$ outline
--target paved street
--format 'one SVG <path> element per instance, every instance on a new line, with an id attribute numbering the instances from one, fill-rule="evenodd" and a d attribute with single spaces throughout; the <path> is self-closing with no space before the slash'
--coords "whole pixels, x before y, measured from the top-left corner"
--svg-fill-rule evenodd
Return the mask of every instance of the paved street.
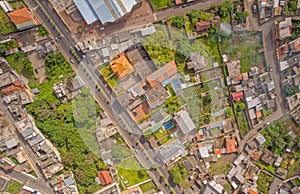
<path id="1" fill-rule="evenodd" d="M 44 194 L 53 194 L 54 192 L 47 184 L 37 179 L 37 180 L 25 174 L 14 171 L 6 172 L 2 169 L 0 167 L 0 173 L 4 174 L 11 179 L 15 180 L 40 192 Z"/>

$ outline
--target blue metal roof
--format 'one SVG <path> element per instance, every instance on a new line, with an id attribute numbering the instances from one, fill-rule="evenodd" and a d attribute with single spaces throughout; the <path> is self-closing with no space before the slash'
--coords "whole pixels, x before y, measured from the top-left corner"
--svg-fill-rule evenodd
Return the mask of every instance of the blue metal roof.
<path id="1" fill-rule="evenodd" d="M 94 10 L 91 6 L 87 0 L 74 0 L 74 2 L 79 10 L 81 14 L 84 18 L 88 25 L 89 24 L 90 24 L 98 20 L 98 16 L 97 15 L 94 11 Z"/>
<path id="2" fill-rule="evenodd" d="M 97 16 L 103 24 L 107 22 L 112 22 L 116 20 L 113 16 L 110 10 L 104 1 L 94 0 L 88 0 L 91 6 L 94 10 Z"/>

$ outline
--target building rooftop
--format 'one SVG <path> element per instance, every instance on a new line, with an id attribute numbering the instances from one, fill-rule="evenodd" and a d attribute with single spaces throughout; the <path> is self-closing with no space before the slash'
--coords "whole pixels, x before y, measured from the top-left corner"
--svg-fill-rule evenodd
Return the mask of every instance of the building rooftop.
<path id="1" fill-rule="evenodd" d="M 174 60 L 170 62 L 154 72 L 146 78 L 151 87 L 155 87 L 158 83 L 162 83 L 163 86 L 164 84 L 164 82 L 170 78 L 172 76 L 177 73 L 177 67 L 175 62 Z"/>
<path id="2" fill-rule="evenodd" d="M 124 78 L 131 73 L 135 71 L 135 70 L 132 65 L 128 60 L 125 54 L 123 53 L 122 53 L 109 64 L 111 64 L 111 68 L 113 72 L 117 75 L 119 79 L 123 79 Z"/>
<path id="3" fill-rule="evenodd" d="M 188 69 L 194 69 L 195 71 L 204 69 L 208 64 L 208 59 L 203 56 L 203 55 L 198 52 L 194 52 L 189 55 L 189 62 L 187 64 Z"/>
<path id="4" fill-rule="evenodd" d="M 226 153 L 232 153 L 237 151 L 237 149 L 236 140 L 234 139 L 226 139 Z"/>
<path id="5" fill-rule="evenodd" d="M 182 157 L 186 155 L 186 152 L 183 147 L 181 142 L 178 140 L 175 141 L 169 144 L 165 144 L 161 147 L 159 151 L 159 155 L 162 161 L 162 162 L 166 164 L 179 157 Z"/>
<path id="6" fill-rule="evenodd" d="M 109 1 L 87 0 L 74 0 L 74 2 L 87 23 L 87 24 L 91 24 L 99 19 L 100 20 L 102 24 L 109 22 L 113 22 L 126 14 L 131 11 L 131 10 L 136 3 L 136 0 L 123 0 L 115 1 L 109 0 Z"/>
<path id="7" fill-rule="evenodd" d="M 18 145 L 18 141 L 14 138 L 11 139 L 5 142 L 5 145 L 7 149 L 10 149 L 16 147 Z"/>
<path id="8" fill-rule="evenodd" d="M 98 172 L 98 177 L 101 183 L 101 185 L 105 185 L 110 184 L 114 181 L 113 180 L 108 170 L 105 170 Z"/>
<path id="9" fill-rule="evenodd" d="M 197 23 L 196 24 L 196 31 L 199 32 L 209 30 L 211 25 L 210 22 L 205 21 L 201 20 Z"/>
<path id="10" fill-rule="evenodd" d="M 191 132 L 196 129 L 196 127 L 191 118 L 188 112 L 184 110 L 182 111 L 181 111 L 177 114 L 176 115 L 174 118 L 174 119 L 178 125 L 180 129 L 183 133 L 185 135 Z"/>
<path id="11" fill-rule="evenodd" d="M 157 107 L 164 103 L 164 102 L 169 96 L 169 95 L 165 88 L 160 84 L 158 84 L 149 90 L 145 93 L 147 101 L 150 107 L 153 108 Z"/>

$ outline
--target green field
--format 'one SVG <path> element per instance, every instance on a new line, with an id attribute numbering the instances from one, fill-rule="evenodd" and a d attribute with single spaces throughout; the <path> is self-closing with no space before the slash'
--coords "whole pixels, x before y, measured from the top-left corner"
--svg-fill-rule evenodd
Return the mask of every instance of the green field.
<path id="1" fill-rule="evenodd" d="M 2 8 L 0 8 L 0 35 L 4 35 L 17 31 L 16 27 L 14 25 L 7 16 Z"/>
<path id="2" fill-rule="evenodd" d="M 118 174 L 119 177 L 123 177 L 122 182 L 128 181 L 128 184 L 125 186 L 131 186 L 140 183 L 149 179 L 149 177 L 146 170 L 142 167 L 135 157 L 131 157 L 123 161 L 116 165 L 117 166 Z"/>
<path id="3" fill-rule="evenodd" d="M 150 181 L 141 185 L 140 186 L 141 190 L 144 192 L 146 192 L 152 190 L 156 188 L 156 186 L 153 181 Z"/>
<path id="4" fill-rule="evenodd" d="M 175 5 L 175 1 L 173 0 L 150 0 L 151 4 L 152 4 L 153 8 L 157 10 L 165 7 Z"/>
<path id="5" fill-rule="evenodd" d="M 16 194 L 20 192 L 18 191 L 20 191 L 22 187 L 21 183 L 14 181 L 10 181 L 6 187 L 5 191 L 6 191 L 12 194 Z"/>

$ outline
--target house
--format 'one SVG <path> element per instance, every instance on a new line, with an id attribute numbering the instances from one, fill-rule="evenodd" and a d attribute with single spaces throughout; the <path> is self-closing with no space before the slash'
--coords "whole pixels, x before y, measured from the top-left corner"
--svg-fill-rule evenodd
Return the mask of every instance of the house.
<path id="1" fill-rule="evenodd" d="M 187 159 L 182 162 L 183 167 L 187 169 L 188 171 L 193 170 L 197 168 L 198 168 L 198 162 L 195 157 L 196 156 L 188 156 Z"/>
<path id="2" fill-rule="evenodd" d="M 283 39 L 287 38 L 292 36 L 292 28 L 291 30 L 292 25 L 292 21 L 291 17 L 287 17 L 289 18 L 285 18 L 282 22 L 281 20 L 278 24 L 278 27 L 276 29 L 276 34 L 278 38 Z"/>
<path id="3" fill-rule="evenodd" d="M 247 194 L 259 194 L 256 190 L 252 189 L 249 189 L 247 192 Z"/>
<path id="4" fill-rule="evenodd" d="M 276 173 L 280 176 L 281 176 L 285 177 L 287 173 L 287 170 L 284 168 L 279 167 L 279 168 L 276 169 Z"/>
<path id="5" fill-rule="evenodd" d="M 14 23 L 18 30 L 25 30 L 33 27 L 37 25 L 38 23 L 36 19 L 34 17 L 31 12 L 28 8 L 24 7 L 24 8 L 13 11 L 8 13 L 8 15 L 11 21 Z"/>
<path id="6" fill-rule="evenodd" d="M 226 139 L 226 153 L 232 153 L 237 151 L 237 143 L 235 139 Z"/>
<path id="7" fill-rule="evenodd" d="M 18 145 L 18 141 L 14 138 L 11 139 L 5 142 L 6 149 L 9 150 L 16 148 Z"/>
<path id="8" fill-rule="evenodd" d="M 267 164 L 273 164 L 275 161 L 277 157 L 277 155 L 272 152 L 268 150 L 266 150 L 263 154 L 261 158 L 262 161 Z"/>
<path id="9" fill-rule="evenodd" d="M 249 180 L 253 180 L 252 181 L 257 178 L 258 178 L 256 175 L 257 170 L 258 170 L 256 166 L 255 165 L 251 165 L 247 170 L 245 174 L 245 178 Z"/>
<path id="10" fill-rule="evenodd" d="M 208 65 L 208 59 L 203 56 L 203 55 L 198 52 L 192 52 L 194 53 L 190 53 L 189 57 L 189 61 L 187 63 L 187 68 L 190 69 L 194 69 L 195 72 L 202 70 Z"/>
<path id="11" fill-rule="evenodd" d="M 240 68 L 241 70 L 241 67 L 240 60 L 232 60 L 231 62 L 227 63 L 227 67 L 229 75 L 229 76 L 232 80 L 236 82 L 241 75 Z"/>
<path id="12" fill-rule="evenodd" d="M 238 102 L 239 101 L 244 98 L 244 96 L 243 92 L 232 92 L 231 94 L 234 101 Z"/>
<path id="13" fill-rule="evenodd" d="M 222 194 L 224 190 L 223 186 L 217 183 L 214 180 L 212 181 L 206 185 L 204 191 L 203 190 L 202 194 Z"/>
<path id="14" fill-rule="evenodd" d="M 201 158 L 205 158 L 209 157 L 209 153 L 208 148 L 207 146 L 202 146 L 204 147 L 200 147 L 199 150 L 199 154 Z"/>
<path id="15" fill-rule="evenodd" d="M 187 154 L 185 150 L 182 145 L 182 143 L 178 140 L 175 141 L 169 144 L 165 144 L 161 147 L 160 148 L 158 152 L 159 153 L 158 155 L 161 160 L 163 163 L 168 165 L 170 163 L 181 157 L 183 157 Z"/>
<path id="16" fill-rule="evenodd" d="M 111 176 L 109 171 L 108 170 L 105 170 L 98 172 L 98 178 L 100 181 L 100 183 L 102 186 L 107 185 L 113 183 L 113 180 Z"/>
<path id="17" fill-rule="evenodd" d="M 258 147 L 261 147 L 266 141 L 265 137 L 263 136 L 259 133 L 254 137 L 254 140 L 258 143 Z"/>
<path id="18" fill-rule="evenodd" d="M 183 110 L 175 114 L 175 116 L 174 119 L 178 125 L 181 132 L 185 135 L 192 133 L 196 128 L 196 127 L 191 118 L 186 110 Z"/>
<path id="19" fill-rule="evenodd" d="M 154 72 L 150 75 L 146 77 L 147 82 L 148 82 L 151 87 L 154 87 L 160 83 L 164 86 L 170 83 L 170 78 L 177 73 L 177 67 L 175 62 L 174 60 L 170 62 Z"/>
<path id="20" fill-rule="evenodd" d="M 275 162 L 274 165 L 274 166 L 279 167 L 282 161 L 282 157 L 278 157 Z"/>
<path id="21" fill-rule="evenodd" d="M 204 32 L 208 32 L 210 30 L 211 24 L 211 23 L 206 21 L 200 20 L 201 21 L 197 22 L 195 28 L 196 26 L 196 32 L 200 33 Z"/>
<path id="22" fill-rule="evenodd" d="M 146 98 L 148 103 L 151 108 L 155 108 L 159 106 L 164 103 L 164 102 L 169 96 L 169 95 L 167 91 L 161 84 L 158 84 L 152 88 L 145 93 Z"/>
<path id="23" fill-rule="evenodd" d="M 122 53 L 118 56 L 110 63 L 112 71 L 117 75 L 119 79 L 123 79 L 124 78 L 136 70 L 134 68 L 133 66 L 129 61 L 126 56 L 125 53 Z"/>
<path id="24" fill-rule="evenodd" d="M 220 29 L 221 21 L 221 20 L 220 16 L 212 16 L 210 22 L 211 20 L 211 25 L 215 25 L 218 29 Z"/>

